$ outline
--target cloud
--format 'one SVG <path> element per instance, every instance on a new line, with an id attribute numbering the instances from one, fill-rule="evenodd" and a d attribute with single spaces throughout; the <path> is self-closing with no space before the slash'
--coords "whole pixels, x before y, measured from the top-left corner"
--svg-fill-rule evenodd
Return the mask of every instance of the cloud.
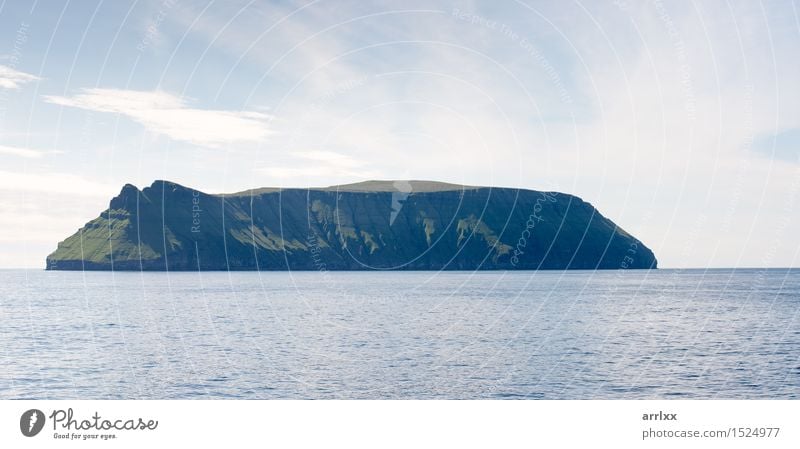
<path id="1" fill-rule="evenodd" d="M 54 104 L 102 112 L 117 113 L 128 117 L 144 126 L 150 131 L 167 136 L 175 140 L 212 147 L 234 142 L 263 142 L 270 133 L 266 121 L 271 117 L 265 113 L 247 111 L 208 110 L 189 107 L 182 98 L 162 91 L 142 91 L 96 88 L 81 90 L 78 94 L 71 97 L 55 96 L 44 96 L 45 101 Z"/>
<path id="2" fill-rule="evenodd" d="M 765 157 L 792 162 L 800 162 L 800 128 L 793 128 L 777 133 L 768 133 L 757 137 L 753 144 L 753 150 Z"/>
<path id="3" fill-rule="evenodd" d="M 296 152 L 292 154 L 299 158 L 321 163 L 340 168 L 353 168 L 365 165 L 365 161 L 358 160 L 346 155 L 329 151 L 309 151 L 305 152 Z"/>
<path id="4" fill-rule="evenodd" d="M 0 65 L 0 88 L 11 89 L 18 89 L 24 84 L 33 81 L 41 80 L 37 76 L 18 71 L 8 66 Z"/>
<path id="5" fill-rule="evenodd" d="M 26 158 L 40 158 L 46 153 L 38 150 L 34 150 L 27 148 L 15 147 L 7 146 L 0 145 L 0 155 L 8 155 L 21 157 Z"/>
<path id="6" fill-rule="evenodd" d="M 305 178 L 324 178 L 365 179 L 380 177 L 380 172 L 368 169 L 365 161 L 359 160 L 343 154 L 329 151 L 302 151 L 291 153 L 292 157 L 306 162 L 292 164 L 288 166 L 264 167 L 256 169 L 257 173 L 280 179 Z"/>
<path id="7" fill-rule="evenodd" d="M 36 192 L 61 195 L 95 196 L 108 198 L 119 189 L 113 186 L 88 180 L 76 175 L 61 173 L 19 173 L 0 170 L 0 191 L 25 192 Z"/>

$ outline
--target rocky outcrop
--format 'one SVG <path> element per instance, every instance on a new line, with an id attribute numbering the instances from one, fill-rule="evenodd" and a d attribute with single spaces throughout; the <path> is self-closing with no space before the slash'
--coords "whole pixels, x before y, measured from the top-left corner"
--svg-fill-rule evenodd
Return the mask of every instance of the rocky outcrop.
<path id="1" fill-rule="evenodd" d="M 157 181 L 141 191 L 128 183 L 110 203 L 109 208 L 61 243 L 47 259 L 48 270 L 391 270 L 585 269 L 656 268 L 656 258 L 648 248 L 581 199 L 568 194 L 504 188 L 477 187 L 418 181 L 376 181 L 325 188 L 299 189 L 259 189 L 233 194 L 211 195 L 167 181 Z"/>

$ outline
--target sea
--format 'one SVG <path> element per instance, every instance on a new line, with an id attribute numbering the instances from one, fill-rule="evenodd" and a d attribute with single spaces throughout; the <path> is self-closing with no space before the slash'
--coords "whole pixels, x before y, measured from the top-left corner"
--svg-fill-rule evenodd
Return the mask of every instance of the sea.
<path id="1" fill-rule="evenodd" d="M 341 272 L 55 272 L 36 270 L 0 270 L 0 399 L 641 399 L 797 399 L 800 395 L 800 269 L 661 269 L 618 271 Z"/>

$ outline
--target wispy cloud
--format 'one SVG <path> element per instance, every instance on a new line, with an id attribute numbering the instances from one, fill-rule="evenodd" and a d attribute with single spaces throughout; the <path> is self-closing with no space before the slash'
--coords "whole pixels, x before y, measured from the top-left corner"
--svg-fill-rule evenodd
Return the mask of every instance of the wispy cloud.
<path id="1" fill-rule="evenodd" d="M 329 151 L 302 151 L 292 153 L 292 157 L 305 162 L 295 163 L 290 166 L 282 166 L 264 167 L 256 169 L 256 173 L 279 179 L 306 178 L 321 178 L 340 177 L 346 179 L 364 179 L 380 177 L 380 172 L 368 168 L 366 162 L 343 154 Z"/>
<path id="2" fill-rule="evenodd" d="M 0 170 L 0 191 L 23 192 L 36 192 L 63 195 L 70 195 L 108 197 L 116 191 L 119 187 L 105 184 L 85 179 L 80 176 L 64 173 L 20 173 Z"/>
<path id="3" fill-rule="evenodd" d="M 777 133 L 769 133 L 759 136 L 755 139 L 752 147 L 755 152 L 763 156 L 775 159 L 791 162 L 800 162 L 800 128 L 793 128 Z"/>
<path id="4" fill-rule="evenodd" d="M 39 159 L 43 156 L 50 154 L 55 154 L 62 153 L 59 151 L 47 151 L 35 150 L 28 148 L 16 147 L 12 147 L 4 145 L 0 145 L 0 154 L 12 156 L 22 157 L 30 159 Z"/>
<path id="5" fill-rule="evenodd" d="M 11 89 L 17 89 L 26 83 L 39 80 L 40 78 L 34 75 L 22 72 L 8 66 L 0 65 L 0 88 Z"/>
<path id="6" fill-rule="evenodd" d="M 263 142 L 271 133 L 267 125 L 268 115 L 261 112 L 199 109 L 190 107 L 183 98 L 161 91 L 142 91 L 96 88 L 82 90 L 72 97 L 56 96 L 44 96 L 45 101 L 59 105 L 96 111 L 121 114 L 141 124 L 151 131 L 177 140 L 205 146 L 217 146 L 233 142 Z"/>
<path id="7" fill-rule="evenodd" d="M 293 153 L 294 156 L 306 160 L 341 168 L 354 168 L 364 166 L 365 162 L 343 154 L 329 151 L 302 151 Z"/>

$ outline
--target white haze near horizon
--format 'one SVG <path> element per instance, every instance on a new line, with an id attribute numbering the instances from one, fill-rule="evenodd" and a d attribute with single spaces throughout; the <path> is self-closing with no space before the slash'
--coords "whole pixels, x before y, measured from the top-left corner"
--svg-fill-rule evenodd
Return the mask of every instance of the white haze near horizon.
<path id="1" fill-rule="evenodd" d="M 71 2 L 57 8 L 41 3 L 0 4 L 0 267 L 41 267 L 54 246 L 102 211 L 125 182 L 144 187 L 162 178 L 209 192 L 229 192 L 264 186 L 323 186 L 375 179 L 423 179 L 456 183 L 555 190 L 580 196 L 654 250 L 662 267 L 730 267 L 799 266 L 800 185 L 800 25 L 794 1 L 660 1 L 554 2 L 427 1 L 337 2 L 232 1 L 208 3 L 155 0 L 126 5 L 115 2 Z"/>

